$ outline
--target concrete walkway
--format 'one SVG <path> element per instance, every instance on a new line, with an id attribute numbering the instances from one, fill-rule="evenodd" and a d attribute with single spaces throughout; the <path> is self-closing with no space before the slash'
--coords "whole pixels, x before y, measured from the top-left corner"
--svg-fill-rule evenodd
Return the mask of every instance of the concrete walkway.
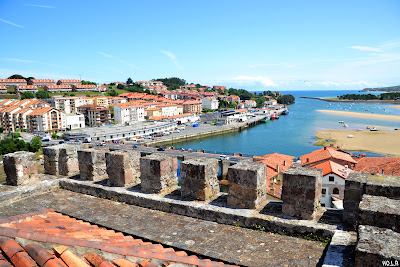
<path id="1" fill-rule="evenodd" d="M 63 190 L 59 189 L 47 193 L 15 202 L 9 205 L 0 207 L 0 218 L 7 217 L 44 209 L 52 208 L 61 213 L 135 236 L 157 242 L 210 258 L 219 259 L 228 263 L 250 266 L 315 266 L 320 264 L 324 249 L 322 243 L 291 237 L 220 224 L 188 217 L 138 207 Z"/>

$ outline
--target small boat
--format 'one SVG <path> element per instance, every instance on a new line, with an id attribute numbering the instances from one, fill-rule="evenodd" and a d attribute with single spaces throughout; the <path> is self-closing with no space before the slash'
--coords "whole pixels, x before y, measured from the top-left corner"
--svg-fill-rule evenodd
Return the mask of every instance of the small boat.
<path id="1" fill-rule="evenodd" d="M 274 113 L 270 118 L 270 120 L 275 120 L 276 119 L 276 115 Z"/>
<path id="2" fill-rule="evenodd" d="M 373 127 L 368 130 L 373 131 L 378 131 L 380 130 L 374 127 Z"/>
<path id="3" fill-rule="evenodd" d="M 287 109 L 285 109 L 282 113 L 281 115 L 288 115 L 289 114 L 289 110 Z"/>
<path id="4" fill-rule="evenodd" d="M 343 127 L 348 127 L 348 125 L 347 124 L 343 124 Z"/>
<path id="5" fill-rule="evenodd" d="M 279 116 L 277 115 L 276 114 L 275 119 L 279 119 Z"/>
<path id="6" fill-rule="evenodd" d="M 271 118 L 269 115 L 265 117 L 260 121 L 265 122 L 269 122 Z"/>
<path id="7" fill-rule="evenodd" d="M 340 124 L 344 124 L 344 121 L 339 121 Z"/>

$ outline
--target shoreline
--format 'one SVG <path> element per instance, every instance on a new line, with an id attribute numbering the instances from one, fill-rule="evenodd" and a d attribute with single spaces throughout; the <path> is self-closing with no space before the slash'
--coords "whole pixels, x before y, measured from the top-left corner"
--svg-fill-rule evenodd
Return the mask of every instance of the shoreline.
<path id="1" fill-rule="evenodd" d="M 334 102 L 353 103 L 385 103 L 396 104 L 400 104 L 400 100 L 342 100 L 330 98 L 326 98 L 310 97 L 301 96 L 298 98 L 310 99 L 323 101 L 328 102 Z"/>
<path id="2" fill-rule="evenodd" d="M 396 121 L 400 121 L 400 115 L 393 115 L 379 114 L 375 114 L 356 112 L 345 111 L 331 110 L 316 110 L 319 112 L 330 114 L 345 116 L 350 117 L 365 118 L 383 120 Z"/>
<path id="3" fill-rule="evenodd" d="M 330 142 L 340 146 L 341 148 L 348 151 L 363 151 L 388 156 L 400 156 L 400 150 L 398 149 L 400 146 L 400 131 L 381 130 L 376 132 L 372 132 L 367 130 L 360 131 L 354 130 L 338 130 L 331 129 L 327 130 L 323 130 L 314 132 L 317 139 L 314 144 L 316 146 L 329 146 Z M 347 136 L 353 136 L 350 138 Z"/>

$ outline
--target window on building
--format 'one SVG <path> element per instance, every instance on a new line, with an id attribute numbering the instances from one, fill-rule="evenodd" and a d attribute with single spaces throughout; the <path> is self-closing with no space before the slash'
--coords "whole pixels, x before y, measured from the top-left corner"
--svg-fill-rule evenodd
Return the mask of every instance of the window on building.
<path id="1" fill-rule="evenodd" d="M 330 182 L 334 182 L 334 176 L 329 176 L 329 180 Z"/>
<path id="2" fill-rule="evenodd" d="M 334 188 L 332 193 L 335 194 L 339 194 L 339 189 L 338 188 Z"/>
<path id="3" fill-rule="evenodd" d="M 325 195 L 326 193 L 326 189 L 324 187 L 322 190 L 322 195 Z"/>

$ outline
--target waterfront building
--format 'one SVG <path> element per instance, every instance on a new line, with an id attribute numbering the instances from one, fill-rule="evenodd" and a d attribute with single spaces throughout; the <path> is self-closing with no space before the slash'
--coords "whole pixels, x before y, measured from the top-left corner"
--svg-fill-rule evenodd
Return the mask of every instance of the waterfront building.
<path id="1" fill-rule="evenodd" d="M 92 105 L 83 105 L 76 108 L 78 112 L 83 114 L 85 118 L 85 124 L 91 127 L 98 126 L 100 126 L 111 123 L 111 115 L 110 111 L 107 107 Z"/>
<path id="2" fill-rule="evenodd" d="M 346 165 L 344 166 L 333 161 L 328 160 L 311 167 L 323 170 L 322 193 L 321 201 L 320 202 L 323 207 L 327 207 L 331 208 L 335 207 L 338 208 L 342 208 L 342 203 L 335 206 L 334 203 L 341 202 L 344 198 L 345 180 L 352 170 Z"/>
<path id="3" fill-rule="evenodd" d="M 31 79 L 28 84 L 31 85 L 35 85 L 41 87 L 45 86 L 46 85 L 54 85 L 56 84 L 55 80 L 51 79 Z"/>
<path id="4" fill-rule="evenodd" d="M 7 92 L 7 87 L 4 85 L 0 85 L 0 93 L 2 94 L 6 94 Z"/>
<path id="5" fill-rule="evenodd" d="M 81 85 L 81 81 L 77 79 L 61 79 L 59 80 L 58 80 L 57 84 L 60 85 Z"/>
<path id="6" fill-rule="evenodd" d="M 257 106 L 256 102 L 253 100 L 245 100 L 243 104 L 243 107 L 246 108 L 253 108 Z"/>
<path id="7" fill-rule="evenodd" d="M 116 124 L 121 124 L 134 123 L 145 120 L 145 112 L 144 107 L 134 102 L 127 102 L 125 103 L 119 103 L 114 105 L 114 120 Z"/>
<path id="8" fill-rule="evenodd" d="M 83 114 L 79 113 L 68 113 L 70 114 L 66 114 L 66 128 L 70 130 L 78 129 L 80 128 L 84 128 L 85 126 L 85 119 Z"/>
<path id="9" fill-rule="evenodd" d="M 205 97 L 201 99 L 202 104 L 202 108 L 205 109 L 215 110 L 218 109 L 219 105 L 219 101 L 215 98 L 211 97 Z"/>
<path id="10" fill-rule="evenodd" d="M 3 85 L 7 87 L 11 86 L 26 85 L 27 85 L 27 83 L 25 79 L 0 79 L 0 85 Z"/>
<path id="11" fill-rule="evenodd" d="M 53 107 L 41 107 L 36 109 L 27 115 L 28 131 L 33 132 L 39 132 L 56 131 L 60 130 L 65 129 L 66 123 L 65 118 L 65 114 L 59 110 Z"/>
<path id="12" fill-rule="evenodd" d="M 20 94 L 25 92 L 29 92 L 36 93 L 38 92 L 38 89 L 36 85 L 17 85 L 15 88 L 15 90 L 16 94 Z"/>
<path id="13" fill-rule="evenodd" d="M 44 90 L 49 92 L 50 93 L 68 92 L 71 92 L 72 90 L 72 89 L 71 85 L 56 85 L 52 84 L 54 85 L 45 85 L 43 88 Z"/>

